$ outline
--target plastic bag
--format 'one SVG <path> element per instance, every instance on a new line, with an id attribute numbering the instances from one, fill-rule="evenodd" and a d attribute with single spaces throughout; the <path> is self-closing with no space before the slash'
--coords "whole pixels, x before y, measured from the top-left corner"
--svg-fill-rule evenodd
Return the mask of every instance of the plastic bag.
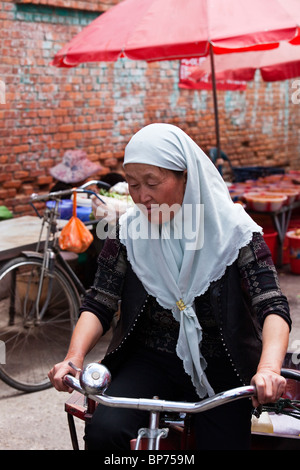
<path id="1" fill-rule="evenodd" d="M 89 230 L 85 225 L 76 215 L 76 192 L 74 192 L 73 207 L 73 215 L 64 228 L 63 228 L 59 237 L 59 247 L 63 250 L 79 253 L 86 251 L 91 244 L 93 240 L 93 236 Z"/>
<path id="2" fill-rule="evenodd" d="M 13 216 L 12 212 L 5 206 L 0 206 L 0 221 L 2 220 L 6 220 L 12 218 Z"/>

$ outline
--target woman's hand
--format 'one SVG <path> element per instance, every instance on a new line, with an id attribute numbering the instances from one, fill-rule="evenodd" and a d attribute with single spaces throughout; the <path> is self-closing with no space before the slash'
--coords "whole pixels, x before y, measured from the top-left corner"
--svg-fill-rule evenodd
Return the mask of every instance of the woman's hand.
<path id="1" fill-rule="evenodd" d="M 253 405 L 256 407 L 262 404 L 275 402 L 281 397 L 285 390 L 286 385 L 286 381 L 280 374 L 282 365 L 287 349 L 289 337 L 289 326 L 279 315 L 271 314 L 266 317 L 264 322 L 262 334 L 262 343 L 263 347 L 261 356 L 256 373 L 252 379 L 251 384 L 256 386 L 257 392 L 257 396 L 252 398 Z"/>
<path id="2" fill-rule="evenodd" d="M 82 369 L 83 361 L 77 357 L 71 357 L 57 364 L 49 371 L 48 376 L 51 382 L 56 389 L 57 390 L 71 393 L 74 390 L 66 385 L 63 380 L 63 379 L 66 374 L 74 375 L 74 369 L 69 364 L 71 361 L 77 368 Z"/>
<path id="3" fill-rule="evenodd" d="M 251 381 L 251 385 L 255 385 L 258 394 L 254 397 L 252 397 L 252 402 L 254 407 L 257 407 L 262 404 L 270 403 L 275 402 L 282 396 L 285 391 L 286 385 L 286 381 L 284 377 L 273 371 L 269 369 L 265 368 L 259 368 L 257 372 Z"/>
<path id="4" fill-rule="evenodd" d="M 103 332 L 102 326 L 98 319 L 92 312 L 84 311 L 79 318 L 73 333 L 68 352 L 64 360 L 53 367 L 48 374 L 49 379 L 55 388 L 59 391 L 67 391 L 70 393 L 74 390 L 64 384 L 63 379 L 66 374 L 75 375 L 74 370 L 69 364 L 71 361 L 77 368 L 82 369 L 84 359 L 86 355 L 93 347 L 97 343 Z"/>

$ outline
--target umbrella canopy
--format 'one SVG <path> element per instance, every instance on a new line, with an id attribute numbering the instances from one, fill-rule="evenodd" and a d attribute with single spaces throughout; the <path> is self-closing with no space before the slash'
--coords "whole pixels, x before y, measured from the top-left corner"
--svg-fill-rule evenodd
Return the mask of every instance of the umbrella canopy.
<path id="1" fill-rule="evenodd" d="M 125 0 L 111 8 L 86 27 L 60 51 L 56 55 L 52 63 L 54 66 L 71 67 L 84 62 L 103 61 L 114 61 L 121 57 L 127 57 L 131 59 L 152 61 L 157 60 L 167 60 L 208 55 L 210 43 L 215 53 L 249 50 L 260 47 L 264 49 L 272 47 L 283 40 L 290 41 L 297 37 L 299 23 L 294 15 L 298 0 L 162 0 Z"/>
<path id="2" fill-rule="evenodd" d="M 59 67 L 73 67 L 85 62 L 106 61 L 115 61 L 121 57 L 146 61 L 169 60 L 210 55 L 212 74 L 217 149 L 220 156 L 220 144 L 216 87 L 214 76 L 214 54 L 270 49 L 278 46 L 281 41 L 290 41 L 299 42 L 300 30 L 299 0 L 167 0 L 124 0 L 103 14 L 86 27 L 57 53 L 51 65 Z"/>
<path id="3" fill-rule="evenodd" d="M 182 59 L 181 58 L 179 72 L 179 81 L 178 86 L 181 88 L 197 90 L 212 90 L 211 62 L 209 57 L 194 57 L 196 58 Z M 246 90 L 247 86 L 247 81 L 233 79 L 217 75 L 219 77 L 215 79 L 215 83 L 217 90 Z M 208 71 L 207 69 L 207 63 L 211 64 Z"/>
<path id="4" fill-rule="evenodd" d="M 262 51 L 254 51 L 241 54 L 239 53 L 216 55 L 214 59 L 215 73 L 215 78 L 217 82 L 221 81 L 221 83 L 226 82 L 230 83 L 238 81 L 244 82 L 253 80 L 257 69 L 259 70 L 264 81 L 275 81 L 295 78 L 300 76 L 300 48 L 293 45 L 287 42 L 282 42 L 277 49 Z M 206 58 L 198 59 L 199 65 L 194 65 L 192 60 L 190 65 L 187 79 L 183 78 L 180 82 L 180 86 L 197 88 L 203 79 L 205 84 L 211 80 L 211 62 Z"/>

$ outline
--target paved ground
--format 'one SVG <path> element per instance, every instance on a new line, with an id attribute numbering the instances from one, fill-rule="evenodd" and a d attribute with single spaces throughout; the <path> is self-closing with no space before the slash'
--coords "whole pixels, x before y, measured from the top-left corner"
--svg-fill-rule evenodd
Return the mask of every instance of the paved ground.
<path id="1" fill-rule="evenodd" d="M 72 447 L 67 420 L 67 416 L 64 410 L 65 401 L 71 396 L 67 393 L 59 392 L 52 388 L 44 391 L 27 394 L 16 390 L 8 386 L 0 380 L 0 450 L 71 450 Z M 108 332 L 97 351 L 97 358 L 102 358 L 110 340 L 110 335 Z M 83 449 L 83 439 L 84 427 L 82 421 L 76 420 L 80 448 Z M 97 359 L 91 358 L 92 361 Z"/>
<path id="2" fill-rule="evenodd" d="M 52 389 L 31 394 L 24 394 L 15 390 L 0 381 L 0 450 L 67 450 L 72 448 L 68 428 L 66 414 L 64 410 L 64 404 L 69 395 L 63 393 L 59 393 Z M 290 338 L 289 350 L 300 360 L 300 276 L 292 274 L 285 268 L 278 274 L 282 289 L 289 299 L 294 326 Z M 83 424 L 77 420 L 78 431 L 80 438 L 83 434 Z M 103 345 L 103 349 L 107 347 L 107 342 Z"/>

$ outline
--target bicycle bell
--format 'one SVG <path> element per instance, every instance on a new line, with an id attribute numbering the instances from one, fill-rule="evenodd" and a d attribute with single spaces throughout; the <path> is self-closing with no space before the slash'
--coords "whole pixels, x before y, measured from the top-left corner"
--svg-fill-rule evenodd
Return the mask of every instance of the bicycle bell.
<path id="1" fill-rule="evenodd" d="M 111 375 L 108 369 L 104 365 L 97 363 L 90 363 L 80 372 L 79 381 L 81 386 L 87 394 L 92 395 L 99 394 L 103 394 L 109 385 L 111 381 Z"/>

